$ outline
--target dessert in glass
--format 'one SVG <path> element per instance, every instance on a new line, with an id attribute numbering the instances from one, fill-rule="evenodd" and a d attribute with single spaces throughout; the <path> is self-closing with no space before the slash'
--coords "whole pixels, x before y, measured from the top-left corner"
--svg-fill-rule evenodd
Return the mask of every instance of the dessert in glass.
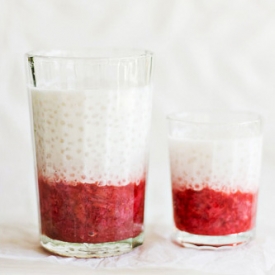
<path id="1" fill-rule="evenodd" d="M 176 229 L 173 238 L 175 242 L 185 247 L 208 248 L 213 248 L 238 245 L 250 241 L 255 233 L 255 229 L 261 160 L 262 134 L 262 125 L 260 116 L 253 113 L 231 112 L 193 112 L 188 113 L 176 113 L 168 116 L 169 130 L 169 145 L 174 221 Z"/>
<path id="2" fill-rule="evenodd" d="M 27 59 L 28 87 L 32 119 L 36 174 L 40 214 L 40 238 L 42 246 L 53 253 L 65 256 L 84 257 L 105 257 L 123 254 L 142 244 L 144 236 L 144 204 L 148 157 L 148 138 L 150 126 L 152 93 L 151 82 L 152 53 L 141 50 L 105 49 L 76 51 L 49 51 L 31 52 L 26 55 Z"/>

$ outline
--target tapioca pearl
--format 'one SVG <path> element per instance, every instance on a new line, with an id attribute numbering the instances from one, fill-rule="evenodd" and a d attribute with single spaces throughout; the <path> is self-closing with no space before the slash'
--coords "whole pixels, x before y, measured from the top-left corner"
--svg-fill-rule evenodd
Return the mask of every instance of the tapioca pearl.
<path id="1" fill-rule="evenodd" d="M 93 177 L 89 177 L 89 179 L 91 182 L 95 182 L 97 180 Z"/>
<path id="2" fill-rule="evenodd" d="M 51 153 L 47 153 L 46 155 L 46 159 L 51 159 L 52 155 Z"/>
<path id="3" fill-rule="evenodd" d="M 187 188 L 193 188 L 193 184 L 188 183 L 187 186 Z"/>
<path id="4" fill-rule="evenodd" d="M 67 106 L 66 101 L 62 101 L 61 104 L 61 108 L 64 107 L 66 107 Z"/>
<path id="5" fill-rule="evenodd" d="M 201 171 L 199 170 L 198 170 L 194 173 L 198 176 L 200 176 L 201 175 Z"/>
<path id="6" fill-rule="evenodd" d="M 92 148 L 95 146 L 93 142 L 89 142 L 88 144 L 87 142 L 87 146 L 91 151 L 91 147 Z M 95 152 L 93 150 L 90 152 Z"/>
<path id="7" fill-rule="evenodd" d="M 99 113 L 92 113 L 92 116 L 91 114 L 90 119 L 94 120 L 92 121 L 98 120 L 99 116 Z M 90 108 L 89 107 L 89 109 L 90 109 Z M 92 108 L 91 107 L 91 109 L 92 109 Z"/>
<path id="8" fill-rule="evenodd" d="M 69 175 L 72 179 L 73 177 L 74 179 L 75 175 L 74 173 L 70 173 Z"/>
<path id="9" fill-rule="evenodd" d="M 97 181 L 97 185 L 100 186 L 105 186 L 106 184 L 107 183 L 103 180 L 99 180 L 101 181 Z"/>
<path id="10" fill-rule="evenodd" d="M 67 126 L 67 127 L 72 129 L 74 127 L 72 123 L 68 123 Z"/>
<path id="11" fill-rule="evenodd" d="M 72 156 L 70 155 L 66 155 L 66 159 L 69 160 L 73 159 L 72 158 Z"/>
<path id="12" fill-rule="evenodd" d="M 50 131 L 52 134 L 56 133 L 55 129 L 53 128 L 51 128 Z M 56 134 L 55 138 L 58 139 L 59 138 Z"/>
<path id="13" fill-rule="evenodd" d="M 105 112 L 107 109 L 108 108 L 104 105 L 99 105 L 99 108 L 98 108 L 101 112 Z"/>
<path id="14" fill-rule="evenodd" d="M 60 125 L 64 126 L 65 124 L 65 120 L 61 120 L 60 123 Z"/>
<path id="15" fill-rule="evenodd" d="M 78 169 L 74 166 L 71 167 L 72 171 L 76 171 Z"/>

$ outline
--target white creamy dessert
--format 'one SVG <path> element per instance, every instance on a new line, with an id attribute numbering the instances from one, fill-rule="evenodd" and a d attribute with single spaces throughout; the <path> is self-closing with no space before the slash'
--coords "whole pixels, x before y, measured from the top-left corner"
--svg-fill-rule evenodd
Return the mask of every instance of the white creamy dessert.
<path id="1" fill-rule="evenodd" d="M 58 181 L 92 183 L 104 185 L 125 185 L 131 182 L 137 183 L 145 177 L 147 166 L 148 136 L 151 117 L 151 88 L 136 88 L 121 90 L 91 90 L 79 91 L 45 90 L 31 89 L 31 96 L 32 100 L 36 153 L 38 174 L 51 180 Z"/>
<path id="2" fill-rule="evenodd" d="M 258 185 L 260 173 L 261 151 L 262 140 L 260 136 L 254 137 L 231 138 L 205 139 L 192 139 L 173 137 L 169 137 L 170 157 L 170 162 L 171 174 L 173 186 L 183 186 L 201 191 L 206 186 L 218 191 L 233 192 L 238 190 L 242 191 L 255 191 Z"/>

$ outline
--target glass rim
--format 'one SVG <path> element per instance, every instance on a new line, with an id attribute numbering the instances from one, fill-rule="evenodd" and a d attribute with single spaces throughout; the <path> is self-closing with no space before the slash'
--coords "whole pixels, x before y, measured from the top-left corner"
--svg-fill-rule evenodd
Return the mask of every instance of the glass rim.
<path id="1" fill-rule="evenodd" d="M 105 47 L 104 48 L 98 47 L 94 47 L 92 48 L 81 48 L 61 49 L 35 50 L 27 52 L 25 55 L 28 58 L 42 58 L 47 60 L 56 59 L 66 60 L 70 59 L 75 60 L 111 60 L 132 59 L 149 57 L 153 57 L 153 52 L 144 49 L 134 48 Z"/>
<path id="2" fill-rule="evenodd" d="M 242 125 L 254 123 L 262 124 L 262 117 L 259 113 L 247 111 L 188 111 L 186 112 L 176 112 L 168 114 L 166 117 L 167 120 L 173 122 L 178 122 L 191 125 L 203 125 L 207 126 L 228 125 Z M 199 118 L 197 117 L 207 116 L 212 119 L 208 121 L 203 121 L 195 118 Z M 226 119 L 220 120 L 221 116 L 227 117 L 227 121 Z"/>

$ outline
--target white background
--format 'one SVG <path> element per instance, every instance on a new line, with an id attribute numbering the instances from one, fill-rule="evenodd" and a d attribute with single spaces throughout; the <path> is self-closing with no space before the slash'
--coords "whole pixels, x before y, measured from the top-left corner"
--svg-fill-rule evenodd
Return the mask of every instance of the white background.
<path id="1" fill-rule="evenodd" d="M 275 74 L 275 1 L 205 0 L 118 0 L 0 0 L 0 235 L 0 265 L 7 274 L 21 274 L 22 270 L 28 270 L 27 274 L 32 274 L 26 256 L 18 269 L 12 259 L 19 259 L 12 255 L 16 249 L 25 249 L 24 231 L 32 237 L 35 244 L 38 230 L 37 213 L 27 93 L 25 82 L 24 53 L 31 50 L 49 48 L 126 47 L 142 48 L 153 51 L 155 56 L 153 80 L 154 84 L 153 118 L 152 123 L 150 174 L 147 192 L 146 223 L 149 233 L 163 226 L 163 235 L 168 239 L 173 227 L 172 222 L 169 170 L 168 165 L 166 115 L 171 112 L 202 109 L 229 110 L 246 110 L 260 113 L 264 119 L 264 140 L 262 174 L 258 216 L 258 228 L 256 241 L 258 245 L 275 243 L 275 189 L 274 185 L 275 171 Z M 234 271 L 213 269 L 210 262 L 205 261 L 206 266 L 188 265 L 182 264 L 182 270 L 192 270 L 196 272 L 212 272 L 216 274 L 247 274 L 275 274 L 275 262 L 267 258 L 275 255 L 271 245 L 268 251 L 259 249 L 265 264 L 259 263 L 256 270 L 249 272 L 241 267 Z M 148 241 L 154 248 L 157 244 L 154 233 L 150 233 L 153 237 L 148 236 Z M 170 265 L 169 274 L 176 273 L 180 266 Z M 159 262 L 156 259 L 150 268 L 158 268 Z M 253 257 L 253 246 L 247 253 Z M 40 263 L 38 258 L 36 264 L 38 269 Z M 147 268 L 145 263 L 139 268 Z M 1 242 L 4 249 L 1 255 Z M 41 265 L 47 261 L 46 257 Z"/>

